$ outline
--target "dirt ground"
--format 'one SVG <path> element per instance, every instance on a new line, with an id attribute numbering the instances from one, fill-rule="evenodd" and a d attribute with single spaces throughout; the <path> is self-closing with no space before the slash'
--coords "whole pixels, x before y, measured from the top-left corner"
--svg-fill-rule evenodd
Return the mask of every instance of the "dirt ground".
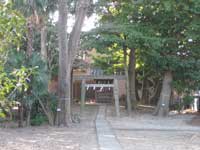
<path id="1" fill-rule="evenodd" d="M 94 123 L 96 116 L 97 110 L 97 106 L 88 106 L 83 116 L 83 118 L 80 124 L 74 124 L 69 128 L 61 128 L 45 126 L 38 127 L 20 128 L 0 128 L 0 150 L 97 150 L 98 148 L 97 140 L 96 136 L 96 132 L 95 128 Z M 77 110 L 74 111 L 78 111 L 78 108 L 73 108 Z"/>
<path id="2" fill-rule="evenodd" d="M 118 140 L 122 146 L 124 150 L 200 150 L 200 117 L 192 114 L 178 115 L 172 115 L 165 118 L 161 118 L 151 115 L 151 112 L 146 113 L 142 112 L 132 113 L 130 117 L 127 117 L 126 112 L 122 110 L 121 115 L 122 117 L 118 119 L 114 117 L 114 112 L 113 108 L 109 108 L 111 109 L 107 109 L 107 119 L 115 132 Z"/>
<path id="3" fill-rule="evenodd" d="M 200 126 L 200 113 L 199 113 L 197 114 L 196 115 L 191 121 L 190 124 L 194 126 Z"/>
<path id="4" fill-rule="evenodd" d="M 106 118 L 113 130 L 115 134 L 117 139 L 121 145 L 124 150 L 200 150 L 200 131 L 199 116 L 191 115 L 173 115 L 166 118 L 159 118 L 151 115 L 151 114 L 142 112 L 132 113 L 131 117 L 127 117 L 127 115 L 123 108 L 121 108 L 121 118 L 115 118 L 114 108 L 109 106 L 107 109 L 107 113 Z M 61 128 L 45 126 L 38 127 L 20 128 L 0 128 L 0 150 L 98 150 L 98 143 L 96 134 L 95 123 L 96 115 L 98 110 L 98 106 L 87 106 L 82 120 L 80 124 L 74 124 L 69 128 Z M 76 107 L 74 111 L 78 111 L 78 108 Z"/>

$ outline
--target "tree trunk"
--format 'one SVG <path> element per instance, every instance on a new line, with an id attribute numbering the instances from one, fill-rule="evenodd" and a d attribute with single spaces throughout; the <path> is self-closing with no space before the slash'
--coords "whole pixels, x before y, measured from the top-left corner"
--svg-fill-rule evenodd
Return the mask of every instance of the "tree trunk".
<path id="1" fill-rule="evenodd" d="M 18 114 L 19 118 L 18 123 L 18 127 L 23 127 L 23 118 L 24 120 L 23 113 L 23 108 L 22 104 L 18 104 Z"/>
<path id="2" fill-rule="evenodd" d="M 47 60 L 47 51 L 46 42 L 47 38 L 46 40 L 47 36 L 47 27 L 44 25 L 41 29 L 41 55 L 43 59 L 43 60 Z"/>
<path id="3" fill-rule="evenodd" d="M 29 19 L 28 17 L 27 22 L 27 53 L 29 57 L 32 55 L 33 49 L 33 25 L 30 17 Z"/>
<path id="4" fill-rule="evenodd" d="M 150 96 L 150 103 L 151 105 L 155 105 L 157 103 L 156 99 L 157 101 L 161 92 L 161 87 L 162 85 L 159 79 L 158 80 L 156 84 L 155 90 L 153 94 L 153 95 Z"/>
<path id="5" fill-rule="evenodd" d="M 161 116 L 163 117 L 168 115 L 169 109 L 169 105 L 172 89 L 171 84 L 173 79 L 172 76 L 172 72 L 170 71 L 166 71 L 164 75 L 163 84 L 162 82 L 162 87 L 159 100 L 157 106 L 156 110 L 155 111 L 155 115 Z"/>
<path id="6" fill-rule="evenodd" d="M 126 95 L 127 107 L 128 115 L 130 115 L 132 110 L 131 102 L 130 97 L 130 92 L 129 77 L 128 73 L 127 58 L 127 48 L 125 47 L 123 48 L 124 56 L 124 68 L 126 79 Z"/>
<path id="7" fill-rule="evenodd" d="M 78 52 L 79 43 L 81 31 L 84 21 L 86 15 L 88 10 L 88 8 L 90 4 L 90 0 L 80 0 L 77 2 L 76 11 L 76 15 L 75 20 L 76 20 L 71 33 L 69 39 L 68 46 L 68 50 L 70 54 L 70 57 L 69 57 L 73 65 L 73 63 L 75 58 Z"/>
<path id="8" fill-rule="evenodd" d="M 73 82 L 73 67 L 71 70 L 71 82 L 70 80 L 71 88 L 71 99 L 72 103 L 70 104 L 73 104 L 73 97 L 74 99 L 73 95 L 74 97 L 73 92 L 74 92 L 73 89 L 74 89 Z"/>
<path id="9" fill-rule="evenodd" d="M 136 91 L 136 98 L 137 102 L 140 101 L 141 97 L 140 99 L 139 92 L 139 84 L 137 79 L 135 80 L 136 82 L 135 81 L 136 85 L 135 83 Z"/>
<path id="10" fill-rule="evenodd" d="M 67 31 L 66 27 L 67 23 L 67 1 L 65 0 L 59 0 L 59 29 L 58 33 L 59 39 L 59 79 L 59 84 L 58 89 L 59 99 L 57 111 L 57 124 L 66 126 L 67 122 L 71 122 L 71 92 L 71 78 L 72 65 L 78 50 L 79 43 L 81 30 L 85 16 L 86 16 L 88 5 L 89 7 L 90 0 L 79 0 L 77 4 L 76 17 L 76 19 L 75 24 L 71 33 L 69 37 L 68 43 L 67 44 L 67 39 L 66 35 L 67 35 L 66 31 Z"/>
<path id="11" fill-rule="evenodd" d="M 149 84 L 148 86 L 148 81 L 146 77 L 144 77 L 143 82 L 141 93 L 142 93 L 141 96 L 141 104 L 145 104 L 144 105 L 148 103 L 149 94 L 148 90 Z"/>
<path id="12" fill-rule="evenodd" d="M 68 74 L 72 73 L 70 71 L 71 65 L 69 61 L 69 54 L 67 50 L 67 27 L 66 29 L 67 22 L 68 10 L 67 5 L 67 1 L 65 0 L 59 0 L 58 6 L 59 8 L 59 16 L 58 27 L 59 47 L 59 64 L 58 91 L 59 98 L 57 110 L 57 125 L 60 126 L 60 125 L 67 126 L 68 119 L 70 114 L 67 114 L 67 105 L 69 104 L 70 98 L 70 75 Z"/>
<path id="13" fill-rule="evenodd" d="M 43 103 L 40 98 L 37 97 L 38 100 L 40 105 L 42 108 L 44 112 L 47 117 L 49 123 L 52 127 L 54 124 L 54 120 L 53 113 L 51 111 L 49 107 L 50 107 L 47 102 L 47 110 L 45 107 Z"/>
<path id="14" fill-rule="evenodd" d="M 27 114 L 26 119 L 26 126 L 30 126 L 31 112 L 32 106 L 30 105 L 31 106 L 27 106 L 27 111 L 26 109 Z"/>
<path id="15" fill-rule="evenodd" d="M 137 103 L 136 94 L 136 81 L 135 83 L 136 79 L 135 66 L 136 61 L 135 58 L 135 49 L 131 49 L 129 57 L 129 62 L 128 75 L 129 79 L 130 91 L 130 98 L 134 111 L 136 108 Z"/>

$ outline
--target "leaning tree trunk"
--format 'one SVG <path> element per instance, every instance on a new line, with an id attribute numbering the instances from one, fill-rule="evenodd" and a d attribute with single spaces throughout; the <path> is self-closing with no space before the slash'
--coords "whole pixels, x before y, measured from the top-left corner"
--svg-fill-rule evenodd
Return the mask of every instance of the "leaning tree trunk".
<path id="1" fill-rule="evenodd" d="M 131 102 L 130 97 L 130 90 L 129 77 L 128 73 L 127 58 L 127 49 L 124 45 L 123 51 L 124 55 L 123 53 L 124 57 L 124 68 L 126 79 L 126 83 L 125 81 L 126 87 L 126 95 L 127 107 L 128 115 L 130 115 L 132 110 Z"/>
<path id="2" fill-rule="evenodd" d="M 42 108 L 42 109 L 47 117 L 49 123 L 52 127 L 54 124 L 54 117 L 52 111 L 51 112 L 50 107 L 47 102 L 47 108 L 45 107 L 42 101 L 39 97 L 37 97 L 40 105 Z"/>
<path id="3" fill-rule="evenodd" d="M 172 76 L 172 72 L 170 71 L 166 71 L 164 75 L 164 77 L 162 85 L 162 89 L 161 91 L 159 100 L 157 106 L 155 113 L 155 115 L 161 116 L 163 117 L 168 115 L 169 109 L 169 105 L 172 89 L 172 88 L 171 84 L 173 79 Z"/>
<path id="4" fill-rule="evenodd" d="M 129 63 L 128 70 L 129 84 L 130 90 L 129 88 L 130 92 L 130 99 L 133 107 L 132 107 L 135 111 L 137 103 L 136 94 L 136 79 L 135 66 L 136 62 L 135 57 L 135 49 L 131 49 L 129 57 Z"/>

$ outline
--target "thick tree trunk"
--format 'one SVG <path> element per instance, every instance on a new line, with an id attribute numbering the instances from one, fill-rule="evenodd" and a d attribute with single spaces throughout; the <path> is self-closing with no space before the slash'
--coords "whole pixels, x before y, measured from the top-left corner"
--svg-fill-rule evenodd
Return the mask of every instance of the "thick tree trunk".
<path id="1" fill-rule="evenodd" d="M 41 36 L 41 55 L 44 60 L 47 60 L 47 49 L 46 45 L 47 35 L 47 27 L 44 25 L 41 29 L 41 34 L 40 32 Z"/>
<path id="2" fill-rule="evenodd" d="M 134 111 L 136 108 L 137 103 L 136 94 L 136 79 L 135 66 L 136 62 L 135 57 L 135 49 L 131 49 L 129 57 L 129 61 L 128 72 L 129 81 L 130 89 L 130 98 Z"/>
<path id="3" fill-rule="evenodd" d="M 67 126 L 68 125 L 66 124 L 71 122 L 71 66 L 70 62 L 62 61 L 59 66 L 60 70 L 59 72 L 58 91 L 59 99 L 57 111 L 57 118 L 58 120 L 57 125 Z M 63 58 L 62 60 L 64 60 Z M 69 61 L 69 58 L 68 59 Z"/>
<path id="4" fill-rule="evenodd" d="M 79 49 L 78 49 L 80 42 L 79 43 L 81 31 L 84 21 L 86 15 L 88 10 L 88 8 L 90 4 L 90 0 L 79 0 L 76 7 L 76 16 L 75 20 L 76 20 L 69 38 L 68 46 L 68 50 L 70 54 L 70 56 L 73 56 L 71 57 L 70 58 L 70 59 L 72 63 L 72 65 L 77 54 Z"/>
<path id="5" fill-rule="evenodd" d="M 130 97 L 130 92 L 129 77 L 128 73 L 127 58 L 127 48 L 125 47 L 123 48 L 124 56 L 124 68 L 126 79 L 126 95 L 127 107 L 128 115 L 130 115 L 132 110 L 132 107 Z"/>
<path id="6" fill-rule="evenodd" d="M 160 95 L 159 101 L 158 102 L 157 107 L 155 111 L 155 115 L 161 116 L 163 117 L 168 115 L 169 109 L 169 105 L 172 89 L 171 84 L 173 79 L 172 76 L 172 72 L 170 71 L 166 71 L 164 75 L 164 77 L 162 85 L 162 89 Z"/>
<path id="7" fill-rule="evenodd" d="M 58 33 L 59 39 L 59 50 L 60 48 L 59 55 L 59 84 L 58 88 L 59 100 L 57 111 L 57 124 L 66 126 L 67 122 L 71 122 L 71 112 L 70 108 L 71 104 L 71 78 L 72 65 L 78 50 L 79 43 L 81 30 L 85 16 L 86 16 L 88 5 L 89 7 L 90 0 L 79 0 L 77 4 L 77 6 L 75 24 L 67 42 L 67 40 L 66 34 L 67 35 L 66 31 L 67 31 L 66 27 L 67 21 L 67 1 L 65 0 L 59 0 L 59 29 Z"/>
<path id="8" fill-rule="evenodd" d="M 58 27 L 59 47 L 59 64 L 58 91 L 59 98 L 57 110 L 57 122 L 56 122 L 58 126 L 62 125 L 63 126 L 67 126 L 68 119 L 70 114 L 67 114 L 67 105 L 69 104 L 70 98 L 70 75 L 68 74 L 72 73 L 70 71 L 71 65 L 69 61 L 69 54 L 67 48 L 67 27 L 66 29 L 67 22 L 68 10 L 67 5 L 67 1 L 65 0 L 59 0 L 59 16 Z"/>

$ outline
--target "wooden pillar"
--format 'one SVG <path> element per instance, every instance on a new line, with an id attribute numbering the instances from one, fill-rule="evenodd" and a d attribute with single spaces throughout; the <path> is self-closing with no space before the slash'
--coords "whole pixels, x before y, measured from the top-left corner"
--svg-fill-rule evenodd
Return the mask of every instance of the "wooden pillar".
<path id="1" fill-rule="evenodd" d="M 116 79 L 114 79 L 114 91 L 113 89 L 114 93 L 115 104 L 116 116 L 119 117 L 120 117 L 120 111 L 119 98 L 119 93 L 118 80 Z"/>
<path id="2" fill-rule="evenodd" d="M 81 109 L 80 107 L 81 115 L 83 113 L 85 105 L 85 96 L 86 92 L 85 85 L 86 82 L 85 79 L 83 79 L 81 85 L 81 107 L 80 105 Z"/>

